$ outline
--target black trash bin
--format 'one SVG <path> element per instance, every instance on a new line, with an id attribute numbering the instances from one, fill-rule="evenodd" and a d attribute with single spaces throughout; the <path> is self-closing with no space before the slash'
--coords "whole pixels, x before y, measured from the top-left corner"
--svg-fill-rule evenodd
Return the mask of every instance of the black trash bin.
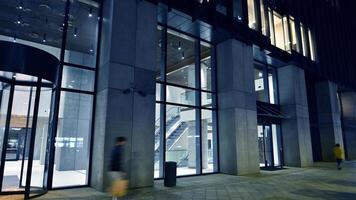
<path id="1" fill-rule="evenodd" d="M 172 187 L 176 186 L 176 173 L 177 163 L 175 162 L 165 162 L 164 177 L 164 186 L 168 187 Z"/>

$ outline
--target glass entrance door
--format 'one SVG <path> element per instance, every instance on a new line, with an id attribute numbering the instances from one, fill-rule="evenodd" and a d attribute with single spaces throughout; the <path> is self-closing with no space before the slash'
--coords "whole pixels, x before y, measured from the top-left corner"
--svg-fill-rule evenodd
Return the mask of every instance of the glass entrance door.
<path id="1" fill-rule="evenodd" d="M 40 87 L 41 81 L 36 79 L 36 82 L 28 85 L 24 84 L 18 84 L 15 82 L 10 83 L 0 82 L 0 154 L 1 158 L 0 163 L 0 188 L 2 193 L 24 193 L 26 199 L 37 195 L 46 191 L 45 185 L 45 169 L 48 162 L 46 159 L 47 147 L 48 121 L 49 117 L 52 88 Z"/>
<path id="2" fill-rule="evenodd" d="M 258 125 L 257 132 L 258 130 L 258 137 L 259 157 L 260 167 L 272 167 L 281 166 L 281 154 L 282 150 L 281 145 L 281 140 L 279 126 L 275 124 L 268 124 L 266 125 Z"/>

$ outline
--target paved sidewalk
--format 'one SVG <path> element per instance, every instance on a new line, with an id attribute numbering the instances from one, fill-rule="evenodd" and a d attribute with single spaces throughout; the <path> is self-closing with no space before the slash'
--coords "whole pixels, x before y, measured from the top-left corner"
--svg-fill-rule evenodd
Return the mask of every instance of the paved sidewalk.
<path id="1" fill-rule="evenodd" d="M 132 199 L 143 200 L 211 200 L 215 199 L 220 200 L 238 199 L 249 200 L 274 200 L 278 199 L 289 200 L 316 199 L 349 200 L 356 200 L 356 162 L 349 162 L 345 164 L 344 170 L 337 171 L 334 163 L 316 163 L 314 167 L 308 168 L 289 168 L 284 170 L 272 171 L 261 171 L 261 174 L 249 176 L 232 176 L 220 174 L 196 177 L 182 178 L 178 179 L 177 187 L 171 188 L 165 188 L 162 181 L 156 181 L 154 187 L 131 190 L 129 195 L 122 199 L 131 200 Z M 112 199 L 104 193 L 100 193 L 90 188 L 75 189 L 52 191 L 38 199 L 44 200 L 75 199 L 84 199 L 88 200 L 105 199 Z M 15 199 L 15 196 L 8 196 L 7 199 Z M 1 200 L 7 197 L 0 197 Z"/>

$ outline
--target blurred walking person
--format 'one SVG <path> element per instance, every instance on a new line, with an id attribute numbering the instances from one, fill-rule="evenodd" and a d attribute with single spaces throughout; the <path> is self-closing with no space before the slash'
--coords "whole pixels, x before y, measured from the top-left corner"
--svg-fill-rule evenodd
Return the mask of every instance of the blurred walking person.
<path id="1" fill-rule="evenodd" d="M 338 144 L 335 144 L 334 150 L 334 154 L 337 164 L 337 169 L 340 170 L 342 169 L 341 165 L 344 159 L 344 152 L 340 145 L 341 144 L 336 143 Z"/>
<path id="2" fill-rule="evenodd" d="M 124 164 L 125 146 L 127 141 L 125 137 L 117 137 L 115 141 L 115 145 L 113 147 L 111 152 L 110 163 L 110 168 L 111 188 L 112 200 L 116 200 L 120 197 L 125 196 L 127 192 L 128 182 L 125 177 L 127 175 L 124 171 Z"/>

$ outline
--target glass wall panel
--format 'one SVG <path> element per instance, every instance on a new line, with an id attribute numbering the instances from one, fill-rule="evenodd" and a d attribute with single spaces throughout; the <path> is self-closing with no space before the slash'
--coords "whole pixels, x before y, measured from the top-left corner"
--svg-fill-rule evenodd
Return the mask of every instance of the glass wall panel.
<path id="1" fill-rule="evenodd" d="M 265 7 L 264 0 L 260 0 L 260 8 L 261 18 L 261 22 L 262 34 L 266 36 L 269 34 L 267 32 L 268 28 L 268 19 L 266 14 L 268 14 L 265 11 Z"/>
<path id="2" fill-rule="evenodd" d="M 217 144 L 216 138 L 214 132 L 215 132 L 214 128 L 213 115 L 213 111 L 209 110 L 202 110 L 201 115 L 202 115 L 201 120 L 201 127 L 202 135 L 201 133 L 202 141 L 202 169 L 203 173 L 208 173 L 215 172 L 216 170 L 214 162 L 217 158 L 216 152 Z"/>
<path id="3" fill-rule="evenodd" d="M 156 34 L 157 42 L 157 47 L 156 66 L 156 81 L 164 81 L 164 76 L 161 76 L 162 72 L 162 67 L 164 64 L 164 56 L 165 50 L 164 52 L 165 46 L 164 36 L 165 34 L 165 30 L 163 27 L 159 26 L 158 25 Z"/>
<path id="4" fill-rule="evenodd" d="M 290 17 L 290 22 L 289 22 L 291 34 L 291 40 L 292 38 L 291 44 L 292 42 L 292 48 L 293 50 L 298 52 L 300 51 L 298 47 L 298 42 L 296 30 L 296 25 L 293 17 Z"/>
<path id="5" fill-rule="evenodd" d="M 166 71 L 167 69 L 166 76 L 167 82 L 189 87 L 195 87 L 195 40 L 189 37 L 179 33 L 169 30 L 167 37 L 167 62 Z"/>
<path id="6" fill-rule="evenodd" d="M 71 4 L 68 25 L 66 47 L 65 60 L 63 61 L 67 62 L 95 68 L 96 60 L 97 44 L 99 24 L 99 4 L 92 1 L 88 4 L 88 2 L 79 0 L 74 0 Z"/>
<path id="7" fill-rule="evenodd" d="M 268 93 L 266 93 L 267 88 L 265 88 L 264 72 L 263 68 L 259 66 L 255 66 L 255 87 L 256 97 L 257 101 L 266 102 L 268 98 L 267 97 Z"/>
<path id="8" fill-rule="evenodd" d="M 62 88 L 66 88 L 92 92 L 94 91 L 95 73 L 94 71 L 82 69 L 76 67 L 64 66 L 63 69 L 62 84 Z"/>
<path id="9" fill-rule="evenodd" d="M 62 92 L 60 102 L 59 121 L 56 139 L 55 140 L 55 157 L 53 181 L 53 187 L 58 187 L 78 185 L 83 185 L 87 184 L 88 174 L 89 158 L 90 146 L 91 126 L 93 103 L 93 96 L 91 95 L 68 92 Z"/>
<path id="10" fill-rule="evenodd" d="M 161 108 L 165 105 L 161 104 L 156 104 L 155 119 L 155 137 L 154 154 L 155 152 L 154 161 L 154 178 L 158 178 L 162 177 L 161 175 L 163 172 L 161 168 L 163 159 L 162 155 L 163 149 L 162 142 L 163 144 L 162 128 L 164 127 L 161 127 Z"/>
<path id="11" fill-rule="evenodd" d="M 187 105 L 194 105 L 196 104 L 195 100 L 196 96 L 196 92 L 194 90 L 167 85 L 166 94 L 166 98 L 167 102 L 182 104 Z"/>
<path id="12" fill-rule="evenodd" d="M 200 140 L 196 125 L 196 109 L 187 107 L 167 105 L 166 118 L 166 161 L 173 161 L 177 163 L 177 176 L 197 174 L 197 167 L 200 162 L 200 158 L 199 154 L 200 150 L 199 141 Z"/>
<path id="13" fill-rule="evenodd" d="M 312 33 L 310 29 L 308 28 L 309 43 L 310 49 L 310 58 L 314 61 L 316 61 L 316 54 L 315 43 L 314 43 L 315 41 Z"/>
<path id="14" fill-rule="evenodd" d="M 268 68 L 268 81 L 269 95 L 269 99 L 270 97 L 269 103 L 274 104 L 278 104 L 278 88 L 276 70 L 273 68 Z"/>
<path id="15" fill-rule="evenodd" d="M 303 55 L 307 57 L 308 55 L 308 51 L 307 38 L 304 25 L 301 23 L 300 23 L 301 39 L 302 45 Z"/>
<path id="16" fill-rule="evenodd" d="M 270 35 L 271 43 L 272 45 L 276 45 L 275 31 L 274 22 L 274 16 L 273 11 L 269 8 L 268 7 L 269 19 Z"/>
<path id="17" fill-rule="evenodd" d="M 287 17 L 283 17 L 283 29 L 284 35 L 285 47 L 284 49 L 289 52 L 291 51 L 291 45 L 289 32 L 288 19 Z"/>
<path id="18" fill-rule="evenodd" d="M 201 75 L 201 89 L 203 90 L 212 91 L 212 52 L 210 44 L 204 43 L 202 41 L 201 46 L 201 67 L 200 71 Z"/>
<path id="19" fill-rule="evenodd" d="M 255 4 L 254 0 L 247 0 L 248 10 L 248 19 L 249 27 L 253 29 L 257 30 L 258 26 L 257 28 L 257 22 L 255 8 Z"/>
<path id="20" fill-rule="evenodd" d="M 273 13 L 274 28 L 275 38 L 275 45 L 279 48 L 285 50 L 285 43 L 284 39 L 285 39 L 284 35 L 284 31 L 282 17 L 276 13 L 274 11 Z"/>
<path id="21" fill-rule="evenodd" d="M 194 39 L 179 33 L 158 27 L 158 49 L 157 61 L 162 62 L 156 69 L 164 76 L 156 75 L 156 112 L 155 149 L 154 178 L 163 178 L 163 172 L 162 167 L 164 162 L 169 161 L 177 162 L 177 175 L 180 176 L 214 172 L 218 170 L 217 165 L 216 128 L 213 122 L 216 110 L 215 102 L 216 96 L 213 76 L 215 71 L 215 66 L 213 62 L 214 48 L 211 44 Z M 167 48 L 165 51 L 165 34 L 167 30 Z M 195 54 L 199 55 L 200 63 L 195 58 Z M 199 139 L 202 134 L 204 138 L 204 142 Z M 166 57 L 166 61 L 161 57 Z M 161 72 L 166 70 L 166 74 Z M 204 151 L 204 156 L 200 153 Z"/>

